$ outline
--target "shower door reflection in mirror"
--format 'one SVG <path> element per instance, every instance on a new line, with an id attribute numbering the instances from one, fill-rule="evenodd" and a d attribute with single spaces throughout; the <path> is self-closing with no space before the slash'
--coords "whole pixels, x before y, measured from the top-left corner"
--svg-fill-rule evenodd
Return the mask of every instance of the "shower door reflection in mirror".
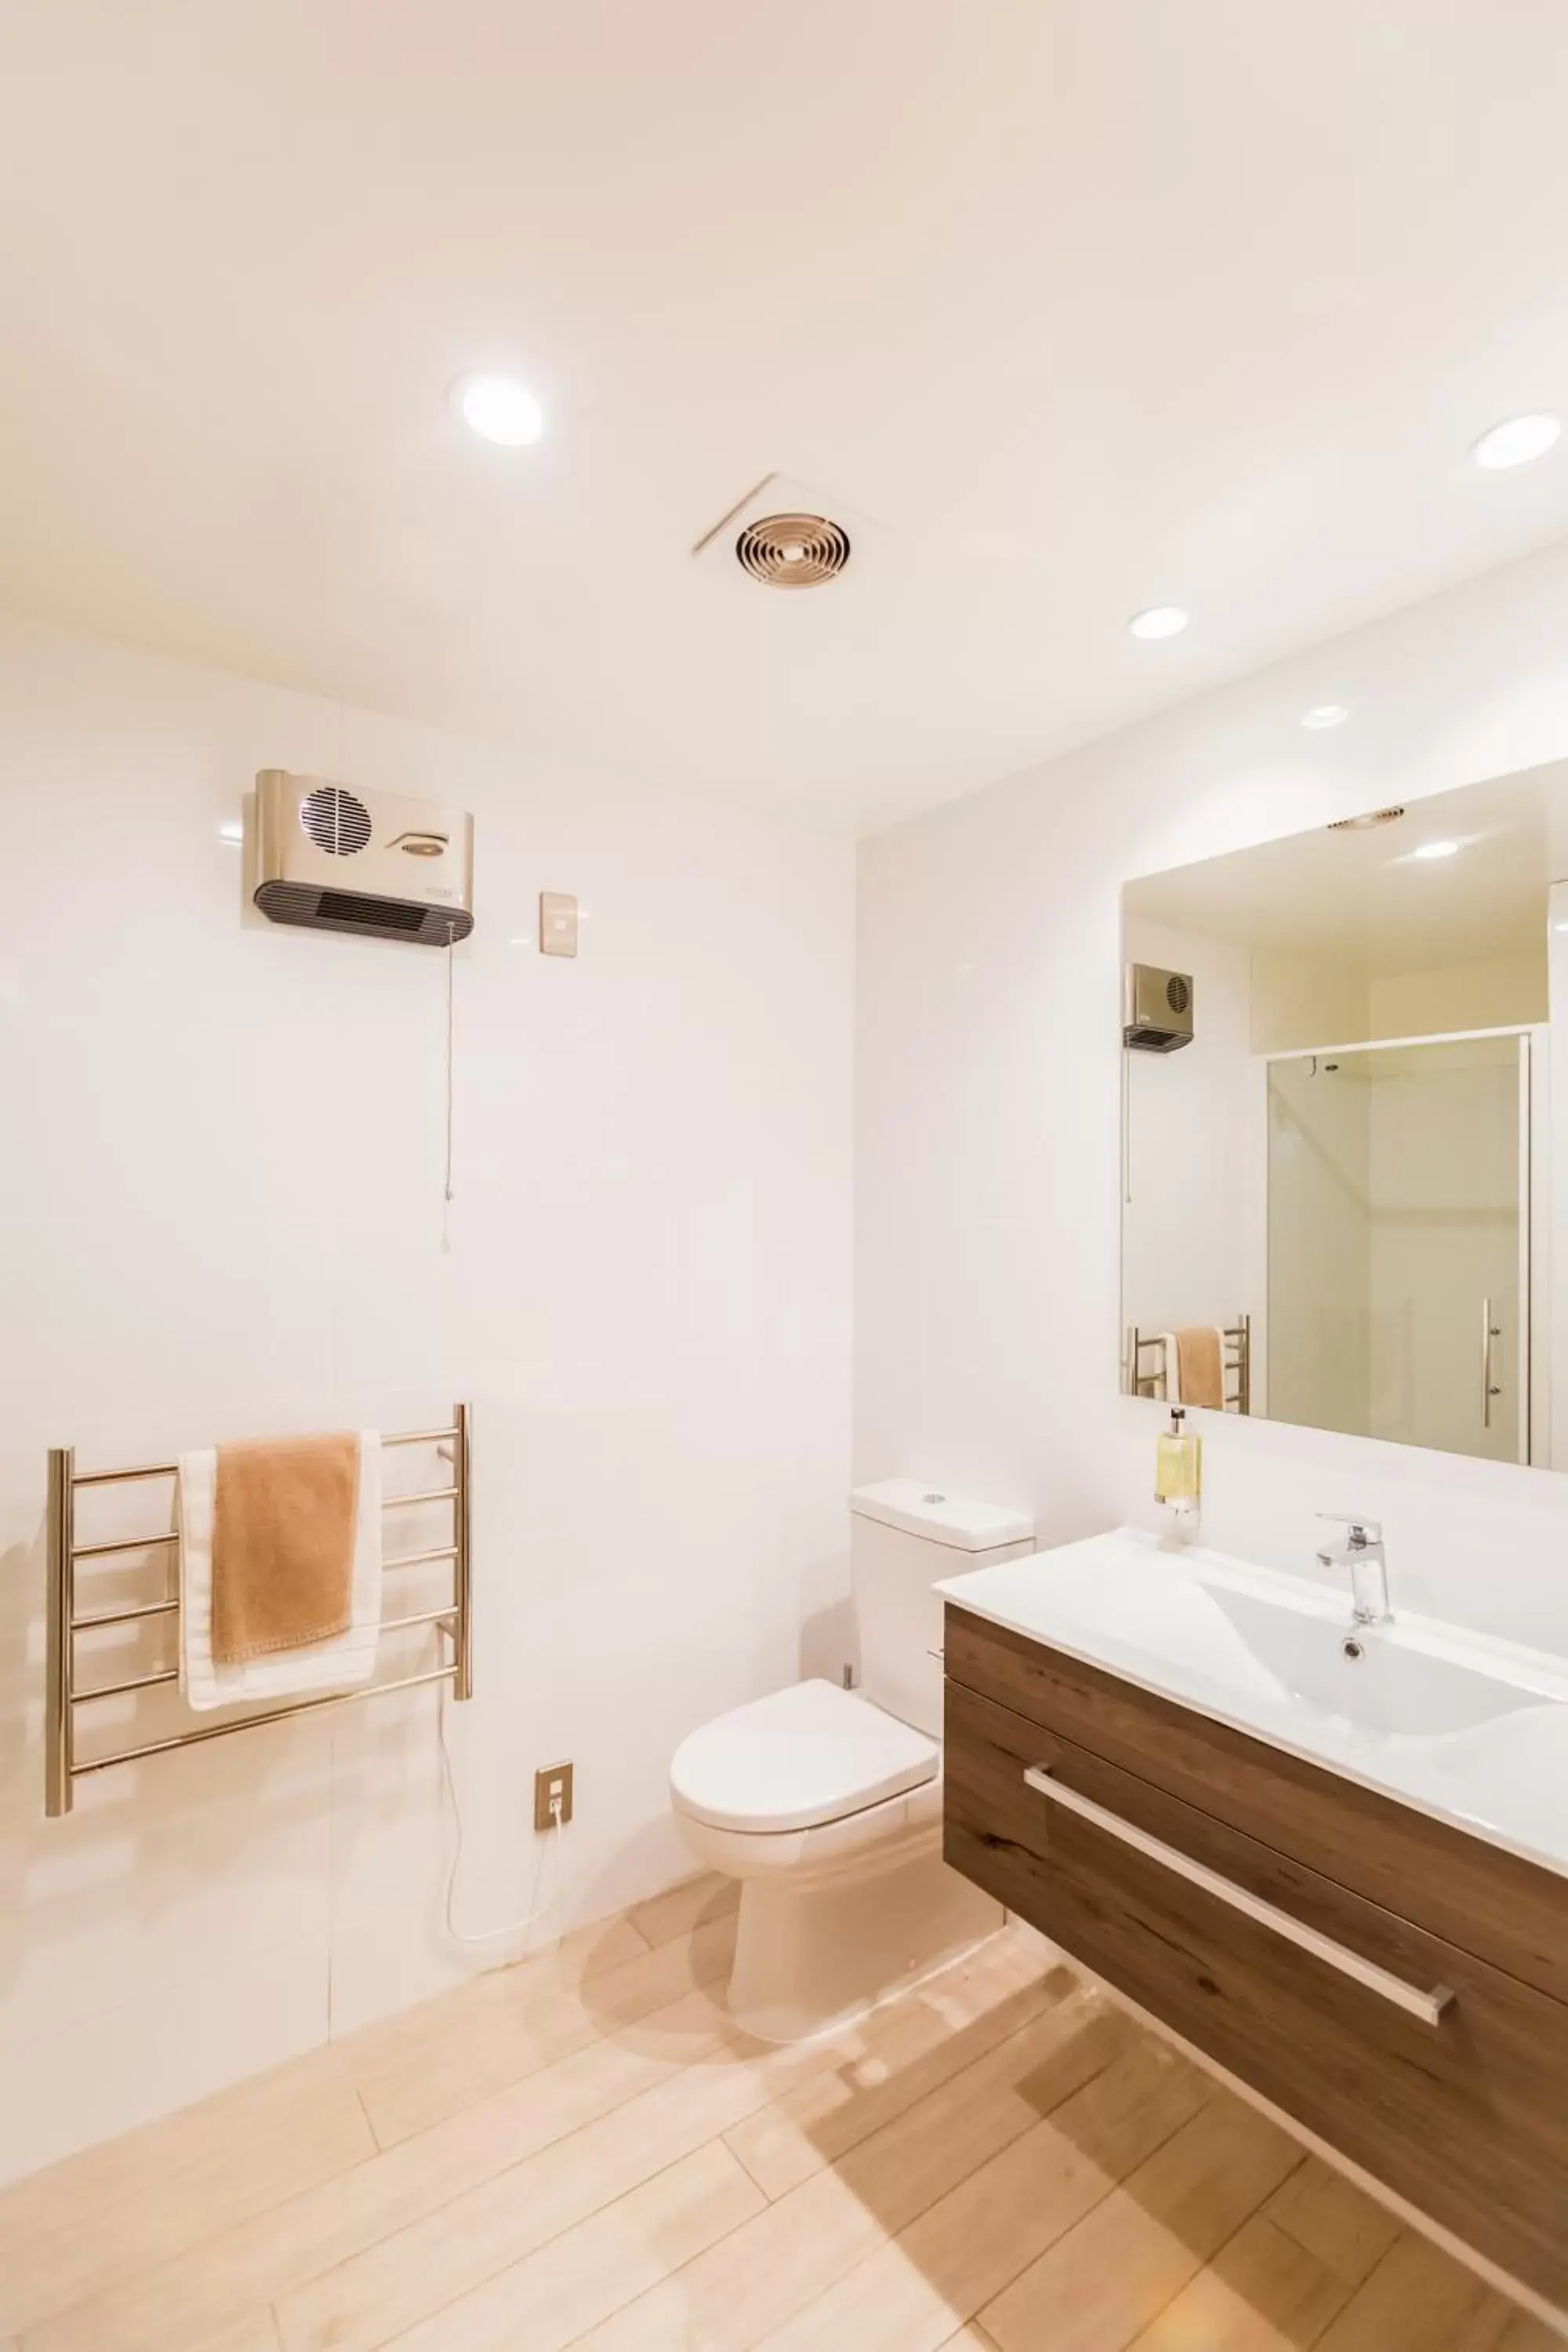
<path id="1" fill-rule="evenodd" d="M 1556 1309 L 1552 1268 L 1568 1269 L 1568 766 L 1561 762 L 1134 881 L 1123 891 L 1122 1385 L 1131 1394 L 1489 1458 L 1568 1469 L 1568 1312 Z"/>
<path id="2" fill-rule="evenodd" d="M 1268 1063 L 1268 1202 L 1267 1392 L 1272 1415 L 1281 1420 L 1505 1460 L 1527 1459 L 1530 1037 L 1519 1033 L 1280 1055 Z"/>

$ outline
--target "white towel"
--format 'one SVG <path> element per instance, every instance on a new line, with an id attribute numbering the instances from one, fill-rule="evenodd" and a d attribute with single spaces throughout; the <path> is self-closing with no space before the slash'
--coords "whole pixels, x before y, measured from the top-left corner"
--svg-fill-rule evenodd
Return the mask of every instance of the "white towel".
<path id="1" fill-rule="evenodd" d="M 1166 1331 L 1160 1334 L 1163 1363 L 1164 1402 L 1173 1406 L 1183 1405 L 1180 1377 L 1180 1361 L 1175 1332 Z"/>
<path id="2" fill-rule="evenodd" d="M 379 1433 L 361 1431 L 355 1545 L 351 1588 L 351 1621 L 347 1630 L 329 1640 L 233 1664 L 216 1663 L 212 1648 L 212 1551 L 216 1511 L 217 1455 L 214 1448 L 183 1455 L 179 1462 L 180 1601 L 179 1677 L 181 1693 L 193 1710 L 206 1710 L 236 1703 L 312 1694 L 366 1683 L 374 1672 L 382 1610 L 382 1471 Z"/>

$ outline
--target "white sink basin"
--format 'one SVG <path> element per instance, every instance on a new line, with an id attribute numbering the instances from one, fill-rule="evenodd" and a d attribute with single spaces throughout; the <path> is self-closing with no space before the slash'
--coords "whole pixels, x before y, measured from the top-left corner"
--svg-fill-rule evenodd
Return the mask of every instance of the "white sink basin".
<path id="1" fill-rule="evenodd" d="M 1348 1591 L 1268 1571 L 1197 1547 L 1170 1551 L 1139 1530 L 1126 1529 L 948 1580 L 937 1588 L 948 1599 L 977 1613 L 1568 1873 L 1568 1662 L 1397 1611 L 1397 1556 L 1391 1563 L 1396 1614 L 1388 1623 L 1365 1628 L 1353 1623 Z"/>
<path id="2" fill-rule="evenodd" d="M 1362 1627 L 1327 1623 L 1290 1602 L 1206 1583 L 1205 1594 L 1284 1692 L 1321 1714 L 1376 1731 L 1411 1738 L 1443 1738 L 1551 1701 L 1470 1664 L 1459 1663 Z"/>

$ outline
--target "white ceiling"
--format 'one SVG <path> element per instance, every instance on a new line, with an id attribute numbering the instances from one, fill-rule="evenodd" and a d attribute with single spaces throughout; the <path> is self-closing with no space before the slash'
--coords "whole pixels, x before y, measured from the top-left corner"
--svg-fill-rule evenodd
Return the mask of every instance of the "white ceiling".
<path id="1" fill-rule="evenodd" d="M 1528 955 L 1540 958 L 1544 979 L 1550 888 L 1568 876 L 1568 761 L 1550 764 L 1420 799 L 1387 824 L 1365 831 L 1342 831 L 1325 825 L 1132 881 L 1123 890 L 1123 915 L 1263 953 L 1318 953 L 1342 956 L 1362 973 L 1399 974 Z M 1455 856 L 1428 862 L 1415 854 L 1421 845 L 1445 840 L 1458 844 Z"/>
<path id="2" fill-rule="evenodd" d="M 1568 531 L 1568 443 L 1535 468 L 1487 477 L 1464 457 L 1479 430 L 1518 410 L 1568 405 L 1568 8 L 1532 0 L 0 0 L 0 596 L 183 653 L 837 826 L 874 828 Z M 770 592 L 689 556 L 700 535 L 772 467 L 888 526 L 875 560 L 811 593 Z M 547 405 L 545 441 L 509 454 L 468 437 L 446 407 L 451 380 L 480 364 L 514 367 Z M 1163 600 L 1191 607 L 1187 636 L 1144 646 L 1124 634 L 1131 611 Z"/>

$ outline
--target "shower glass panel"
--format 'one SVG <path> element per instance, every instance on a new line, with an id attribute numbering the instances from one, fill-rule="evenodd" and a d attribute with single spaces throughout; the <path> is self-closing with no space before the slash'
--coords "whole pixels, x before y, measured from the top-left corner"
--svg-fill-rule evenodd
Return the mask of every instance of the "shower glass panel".
<path id="1" fill-rule="evenodd" d="M 1279 1056 L 1268 1063 L 1268 1409 L 1271 1418 L 1502 1460 L 1529 1460 L 1529 1037 L 1510 1033 Z"/>

